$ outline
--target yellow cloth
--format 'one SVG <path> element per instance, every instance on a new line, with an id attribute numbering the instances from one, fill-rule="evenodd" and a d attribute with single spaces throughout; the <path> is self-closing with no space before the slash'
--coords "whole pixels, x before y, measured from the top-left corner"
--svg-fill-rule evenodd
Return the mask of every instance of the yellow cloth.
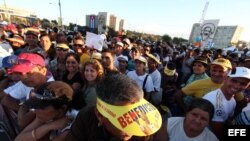
<path id="1" fill-rule="evenodd" d="M 201 98 L 206 94 L 209 92 L 210 92 L 221 87 L 223 85 L 221 84 L 217 84 L 212 81 L 210 77 L 205 79 L 195 81 L 186 86 L 187 87 L 182 88 L 182 92 L 186 95 L 191 96 L 193 96 L 197 98 Z M 243 93 L 238 93 L 240 94 L 236 94 L 234 98 L 235 98 L 236 101 L 240 101 L 244 99 L 244 97 Z"/>
<path id="2" fill-rule="evenodd" d="M 87 62 L 90 58 L 90 57 L 87 53 L 83 53 L 80 57 L 80 64 L 85 64 L 85 62 Z"/>

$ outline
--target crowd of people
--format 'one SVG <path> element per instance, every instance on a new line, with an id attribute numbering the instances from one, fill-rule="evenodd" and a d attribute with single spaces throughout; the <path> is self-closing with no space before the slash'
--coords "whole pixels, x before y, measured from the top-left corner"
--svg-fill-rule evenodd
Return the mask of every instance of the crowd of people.
<path id="1" fill-rule="evenodd" d="M 104 47 L 100 50 L 96 50 L 94 46 L 86 46 L 86 36 L 77 31 L 73 35 L 67 36 L 66 32 L 55 30 L 41 30 L 38 25 L 27 27 L 18 25 L 16 31 L 9 30 L 0 25 L 0 32 L 0 124 L 0 139 L 20 141 L 28 140 L 39 141 L 47 140 L 60 141 L 114 141 L 118 140 L 145 141 L 195 141 L 199 140 L 210 141 L 224 140 L 225 128 L 230 125 L 250 125 L 250 101 L 250 56 L 248 52 L 225 52 L 220 49 L 203 49 L 189 45 L 173 45 L 172 43 L 159 41 L 155 42 L 136 39 L 122 35 L 111 37 L 105 34 L 103 39 Z"/>

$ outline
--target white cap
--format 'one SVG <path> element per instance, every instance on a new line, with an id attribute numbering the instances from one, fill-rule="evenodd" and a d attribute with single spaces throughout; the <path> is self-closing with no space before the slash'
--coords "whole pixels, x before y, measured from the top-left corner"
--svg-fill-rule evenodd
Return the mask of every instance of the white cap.
<path id="1" fill-rule="evenodd" d="M 126 44 L 130 45 L 130 40 L 127 38 L 126 38 L 122 41 L 125 42 L 126 42 Z"/>
<path id="2" fill-rule="evenodd" d="M 245 67 L 237 67 L 234 69 L 232 69 L 228 75 L 230 77 L 237 77 L 246 78 L 250 80 L 250 69 L 249 69 Z"/>
<path id="3" fill-rule="evenodd" d="M 116 59 L 119 61 L 124 61 L 128 62 L 128 57 L 123 55 L 120 56 Z"/>
<path id="4" fill-rule="evenodd" d="M 118 42 L 115 44 L 123 47 L 125 45 L 121 42 Z"/>
<path id="5" fill-rule="evenodd" d="M 92 56 L 90 57 L 93 59 L 101 60 L 102 58 L 101 59 L 102 54 L 98 52 L 93 52 Z"/>
<path id="6" fill-rule="evenodd" d="M 141 56 L 138 57 L 134 59 L 137 60 L 138 60 L 146 64 L 147 64 L 147 61 L 145 57 Z"/>

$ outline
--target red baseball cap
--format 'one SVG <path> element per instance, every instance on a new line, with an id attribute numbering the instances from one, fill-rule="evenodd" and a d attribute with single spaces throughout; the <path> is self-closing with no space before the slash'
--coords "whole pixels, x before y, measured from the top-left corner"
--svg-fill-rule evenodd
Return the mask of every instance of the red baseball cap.
<path id="1" fill-rule="evenodd" d="M 43 57 L 37 54 L 31 53 L 21 53 L 17 58 L 16 63 L 11 69 L 12 72 L 17 72 L 26 73 L 31 71 L 34 67 L 38 65 L 44 67 L 45 67 L 45 61 Z"/>

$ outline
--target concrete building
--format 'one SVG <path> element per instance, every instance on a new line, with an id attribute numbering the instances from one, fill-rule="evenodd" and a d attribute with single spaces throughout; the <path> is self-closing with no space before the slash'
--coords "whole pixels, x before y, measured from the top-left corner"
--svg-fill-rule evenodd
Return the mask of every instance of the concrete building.
<path id="1" fill-rule="evenodd" d="M 125 29 L 127 29 L 127 23 L 123 18 L 121 21 L 120 19 L 119 30 L 120 31 L 121 31 Z"/>
<path id="2" fill-rule="evenodd" d="M 243 28 L 239 26 L 216 26 L 219 24 L 208 25 L 211 27 L 207 28 L 207 33 L 204 33 L 204 29 L 201 24 L 197 23 L 195 23 L 192 28 L 189 39 L 189 42 L 195 45 L 200 39 L 201 44 L 201 48 L 211 47 L 218 48 L 223 48 L 228 46 L 230 42 L 231 43 L 237 43 L 243 30 Z M 209 38 L 204 39 L 203 37 L 205 35 Z M 213 36 L 210 35 L 214 34 L 213 35 Z"/>
<path id="3" fill-rule="evenodd" d="M 86 15 L 86 27 L 87 25 L 90 29 L 94 29 L 91 31 L 95 31 L 96 28 L 98 32 L 98 33 L 102 33 L 106 31 L 106 28 L 104 27 L 109 27 L 114 29 L 116 31 L 120 31 L 120 29 L 126 29 L 126 25 L 124 21 L 124 19 L 121 19 L 114 15 L 107 12 L 99 12 L 98 15 L 90 14 L 92 15 Z"/>
<path id="4" fill-rule="evenodd" d="M 120 19 L 114 15 L 110 15 L 110 21 L 109 19 L 110 22 L 109 27 L 113 28 L 115 31 L 119 31 L 119 29 Z"/>
<path id="5" fill-rule="evenodd" d="M 217 29 L 217 31 L 213 40 L 214 44 L 216 48 L 222 48 L 227 47 L 230 43 L 234 43 L 235 44 L 239 41 L 241 33 L 242 33 L 243 29 L 242 27 L 238 26 L 219 26 Z"/>
<path id="6" fill-rule="evenodd" d="M 24 9 L 13 7 L 8 6 L 4 5 L 0 5 L 0 21 L 17 22 L 21 22 L 25 24 L 29 24 L 33 22 L 37 18 L 37 14 L 36 16 L 35 12 L 26 10 Z"/>

